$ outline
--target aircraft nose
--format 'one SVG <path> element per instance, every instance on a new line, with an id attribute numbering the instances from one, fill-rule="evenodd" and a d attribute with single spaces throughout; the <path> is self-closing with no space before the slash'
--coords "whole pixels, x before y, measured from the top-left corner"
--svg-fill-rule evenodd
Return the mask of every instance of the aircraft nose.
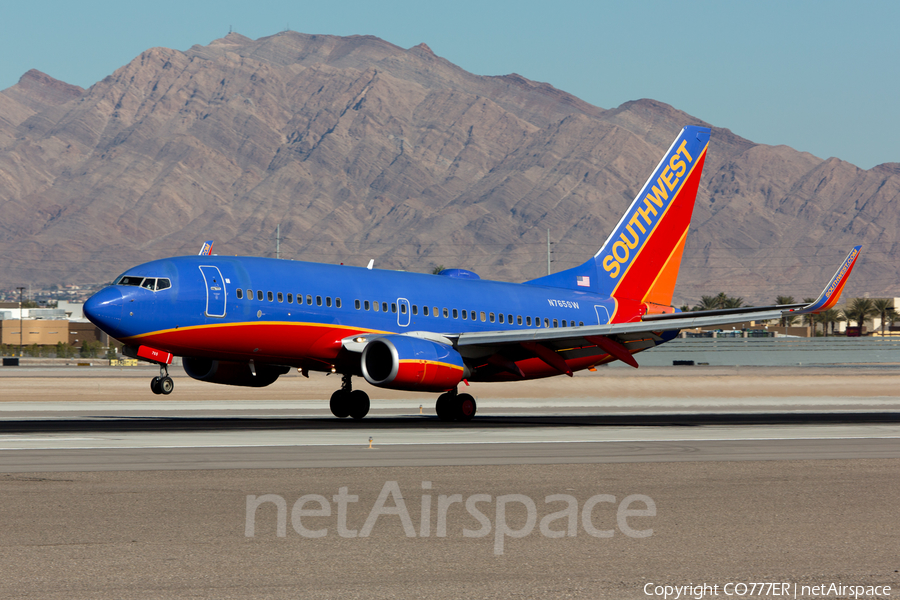
<path id="1" fill-rule="evenodd" d="M 117 287 L 106 287 L 93 295 L 86 301 L 83 307 L 83 312 L 88 319 L 103 330 L 120 328 L 124 310 L 124 296 Z"/>

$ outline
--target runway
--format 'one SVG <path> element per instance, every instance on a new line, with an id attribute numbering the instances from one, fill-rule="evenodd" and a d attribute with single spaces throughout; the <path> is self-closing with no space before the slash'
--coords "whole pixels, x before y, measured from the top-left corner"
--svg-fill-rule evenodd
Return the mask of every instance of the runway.
<path id="1" fill-rule="evenodd" d="M 369 390 L 375 410 L 361 422 L 330 418 L 325 400 L 334 382 L 290 378 L 262 391 L 224 388 L 178 379 L 172 399 L 150 397 L 144 373 L 64 372 L 45 377 L 0 375 L 0 567 L 0 598 L 533 598 L 648 598 L 644 586 L 739 582 L 828 583 L 892 586 L 891 598 L 900 588 L 900 522 L 900 407 L 894 398 L 900 372 L 892 369 L 798 369 L 761 373 L 750 370 L 650 370 L 647 377 L 609 370 L 600 377 L 560 378 L 533 386 L 478 388 L 479 414 L 472 423 L 441 423 L 422 397 Z M 646 498 L 630 506 L 639 512 L 621 522 L 621 503 L 630 498 Z M 563 512 L 564 498 L 577 505 L 572 520 Z M 381 496 L 385 511 L 366 529 Z M 481 525 L 466 503 L 479 500 Z M 653 532 L 640 539 L 624 533 L 634 531 Z M 324 505 L 296 503 L 314 497 Z M 481 526 L 484 536 L 470 537 Z"/>

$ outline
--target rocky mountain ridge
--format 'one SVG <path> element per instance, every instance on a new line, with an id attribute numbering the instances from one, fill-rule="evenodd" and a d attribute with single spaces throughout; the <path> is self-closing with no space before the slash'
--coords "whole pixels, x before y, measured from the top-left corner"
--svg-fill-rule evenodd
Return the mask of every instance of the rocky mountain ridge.
<path id="1" fill-rule="evenodd" d="M 553 241 L 554 271 L 586 261 L 602 243 L 682 126 L 707 123 L 660 102 L 642 99 L 605 111 L 551 86 L 517 76 L 476 76 L 435 55 L 424 43 L 406 50 L 371 36 L 337 37 L 286 32 L 255 40 L 235 34 L 185 52 L 153 47 L 86 91 L 30 70 L 16 86 L 0 92 L 0 249 L 6 259 L 0 267 L 0 288 L 31 283 L 107 281 L 131 265 L 169 255 L 195 253 L 204 239 L 215 239 L 217 253 L 274 255 L 276 226 L 280 226 L 282 258 L 363 265 L 372 257 L 378 267 L 429 272 L 437 264 L 470 268 L 489 278 L 519 281 L 545 275 L 547 229 Z M 771 301 L 775 294 L 816 295 L 852 244 L 864 243 L 864 252 L 847 294 L 898 297 L 896 265 L 900 163 L 885 164 L 866 171 L 834 158 L 825 160 L 781 146 L 762 146 L 715 126 L 675 299 L 692 302 L 702 294 L 724 291 L 756 303 Z"/>

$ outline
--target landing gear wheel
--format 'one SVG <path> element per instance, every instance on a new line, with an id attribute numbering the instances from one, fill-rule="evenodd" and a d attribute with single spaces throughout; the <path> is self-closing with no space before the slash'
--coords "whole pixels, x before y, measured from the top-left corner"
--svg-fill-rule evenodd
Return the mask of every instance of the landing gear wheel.
<path id="1" fill-rule="evenodd" d="M 450 421 L 454 420 L 453 409 L 453 399 L 451 393 L 444 393 L 439 396 L 436 402 L 435 408 L 437 415 L 441 421 Z"/>
<path id="2" fill-rule="evenodd" d="M 150 388 L 153 393 L 158 395 L 162 393 L 160 386 L 160 379 L 162 379 L 158 376 L 151 379 Z"/>
<path id="3" fill-rule="evenodd" d="M 159 381 L 159 387 L 160 391 L 163 395 L 167 395 L 173 392 L 174 387 L 174 383 L 170 376 L 163 376 Z"/>
<path id="4" fill-rule="evenodd" d="M 359 420 L 365 417 L 368 412 L 370 407 L 370 403 L 368 395 L 364 392 L 360 390 L 353 390 L 347 397 L 347 404 L 349 407 L 349 416 L 355 420 Z"/>
<path id="5" fill-rule="evenodd" d="M 465 394 L 459 394 L 456 398 L 456 419 L 460 421 L 471 421 L 475 414 L 477 409 L 476 401 L 473 396 L 463 393 Z"/>
<path id="6" fill-rule="evenodd" d="M 345 418 L 350 415 L 350 404 L 348 400 L 349 395 L 345 390 L 341 389 L 334 392 L 331 397 L 330 402 L 330 409 L 334 416 L 338 418 Z"/>

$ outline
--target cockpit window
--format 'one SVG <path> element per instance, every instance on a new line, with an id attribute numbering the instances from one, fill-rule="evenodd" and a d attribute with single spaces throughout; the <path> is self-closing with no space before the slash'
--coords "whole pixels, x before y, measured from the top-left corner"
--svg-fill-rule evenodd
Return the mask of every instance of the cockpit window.
<path id="1" fill-rule="evenodd" d="M 122 276 L 116 283 L 116 285 L 135 286 L 139 286 L 152 291 L 158 291 L 170 288 L 171 286 L 171 281 L 167 278 L 161 278 L 134 276 Z"/>

